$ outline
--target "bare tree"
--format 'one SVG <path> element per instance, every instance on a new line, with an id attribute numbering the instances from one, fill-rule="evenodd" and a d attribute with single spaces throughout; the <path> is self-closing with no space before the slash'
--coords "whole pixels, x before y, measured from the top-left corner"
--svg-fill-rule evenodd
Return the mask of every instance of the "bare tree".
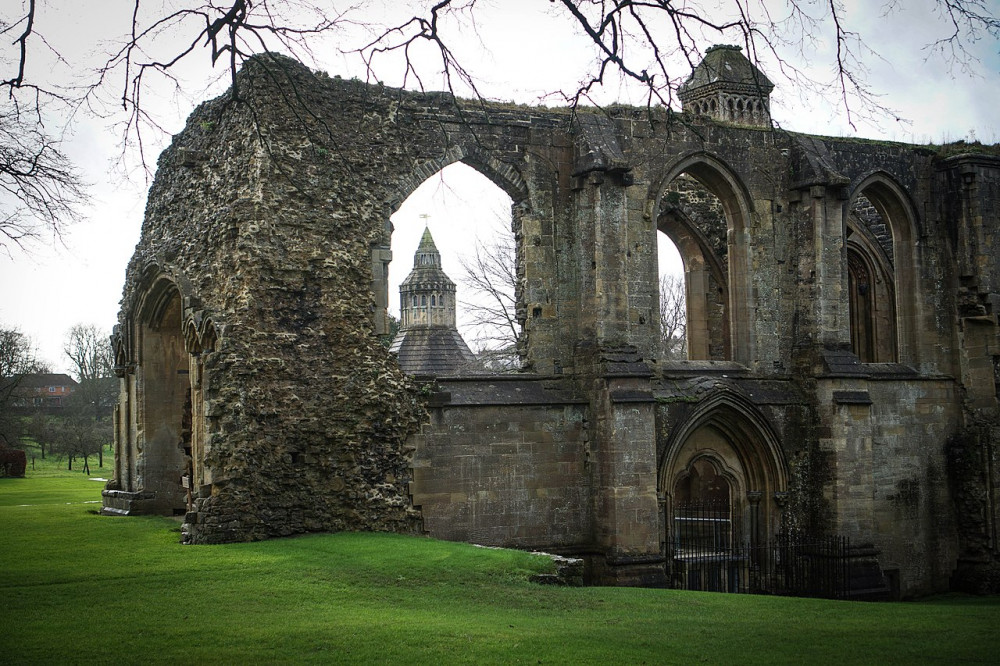
<path id="1" fill-rule="evenodd" d="M 92 324 L 76 324 L 69 330 L 64 348 L 64 352 L 73 364 L 77 374 L 77 379 L 82 382 L 87 380 L 104 378 L 113 376 L 113 351 L 110 341 L 110 335 L 105 331 Z"/>
<path id="2" fill-rule="evenodd" d="M 50 448 L 55 442 L 57 438 L 55 419 L 41 410 L 34 412 L 26 422 L 26 435 L 32 439 L 39 448 L 41 459 L 46 459 L 46 447 Z"/>
<path id="3" fill-rule="evenodd" d="M 666 360 L 683 360 L 687 358 L 686 321 L 686 297 L 684 276 L 665 273 L 660 276 L 659 282 L 660 304 L 660 347 L 662 358 Z"/>
<path id="4" fill-rule="evenodd" d="M 245 103 L 236 73 L 253 55 L 279 51 L 316 67 L 334 56 L 356 60 L 374 82 L 391 76 L 405 87 L 423 88 L 431 76 L 457 94 L 479 96 L 477 78 L 456 53 L 478 31 L 485 8 L 481 0 L 428 0 L 395 7 L 395 17 L 373 23 L 370 16 L 388 7 L 365 0 L 339 6 L 310 0 L 171 0 L 155 3 L 133 0 L 127 12 L 128 30 L 124 38 L 105 43 L 106 57 L 87 75 L 73 86 L 61 85 L 50 70 L 74 69 L 57 44 L 45 37 L 49 29 L 37 0 L 13 0 L 0 9 L 0 89 L 7 93 L 0 107 L 0 191 L 16 204 L 1 203 L 0 238 L 16 244 L 47 230 L 57 235 L 85 199 L 78 175 L 59 148 L 61 131 L 50 131 L 53 103 L 69 118 L 80 111 L 110 113 L 109 103 L 124 114 L 122 147 L 134 147 L 146 167 L 145 133 L 166 131 L 145 101 L 149 93 L 170 86 L 172 96 L 185 91 L 179 72 L 184 68 L 220 68 L 231 83 L 231 102 Z M 741 44 L 752 61 L 768 60 L 786 78 L 820 93 L 836 94 L 853 124 L 853 109 L 882 114 L 889 112 L 866 82 L 866 62 L 879 57 L 849 20 L 852 15 L 842 0 L 769 2 L 765 0 L 553 0 L 537 2 L 537 10 L 561 18 L 568 34 L 582 34 L 592 50 L 581 80 L 554 93 L 574 106 L 595 100 L 594 93 L 613 78 L 640 87 L 651 103 L 673 104 L 677 91 L 709 45 L 725 42 Z M 991 0 L 934 0 L 939 35 L 927 47 L 927 55 L 941 57 L 963 70 L 976 66 L 971 46 L 982 38 L 1000 39 L 998 10 Z M 833 45 L 829 65 L 829 80 L 812 79 L 797 63 L 824 43 Z M 889 15 L 907 10 L 902 2 L 889 1 L 883 10 Z M 53 59 L 60 67 L 30 66 L 41 57 Z"/>
<path id="5" fill-rule="evenodd" d="M 64 352 L 73 364 L 79 385 L 71 399 L 78 411 L 86 408 L 98 420 L 108 415 L 116 399 L 117 381 L 113 369 L 113 350 L 108 333 L 94 325 L 76 324 L 68 332 Z"/>
<path id="6" fill-rule="evenodd" d="M 89 460 L 92 455 L 98 457 L 99 465 L 103 466 L 103 448 L 112 441 L 113 434 L 110 419 L 96 420 L 84 411 L 72 411 L 55 422 L 53 438 L 49 448 L 52 453 L 67 455 L 68 469 L 72 470 L 73 463 L 76 458 L 82 458 L 84 463 L 83 473 L 90 474 Z M 70 399 L 77 398 L 75 394 Z"/>
<path id="7" fill-rule="evenodd" d="M 23 432 L 23 425 L 14 408 L 17 401 L 25 397 L 18 394 L 22 377 L 36 371 L 36 365 L 34 347 L 29 338 L 15 328 L 1 327 L 0 332 L 0 444 L 15 446 Z"/>
<path id="8" fill-rule="evenodd" d="M 514 235 L 505 227 L 505 231 L 496 234 L 488 244 L 478 240 L 471 256 L 460 258 L 463 271 L 461 281 L 465 289 L 461 293 L 461 302 L 467 321 L 476 329 L 478 353 L 487 368 L 502 370 L 516 369 L 518 365 L 517 343 L 520 336 L 520 325 L 516 317 L 516 251 Z"/>

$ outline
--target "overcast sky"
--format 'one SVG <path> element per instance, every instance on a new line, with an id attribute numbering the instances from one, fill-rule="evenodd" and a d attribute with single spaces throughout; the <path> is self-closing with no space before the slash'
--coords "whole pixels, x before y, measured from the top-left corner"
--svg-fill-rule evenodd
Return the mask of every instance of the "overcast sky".
<path id="1" fill-rule="evenodd" d="M 84 211 L 84 219 L 69 230 L 62 245 L 34 245 L 28 254 L 15 249 L 0 258 L 0 326 L 18 328 L 35 340 L 40 356 L 57 371 L 69 370 L 61 348 L 68 328 L 77 323 L 94 323 L 109 330 L 116 323 L 126 266 L 140 235 L 147 185 L 140 170 L 126 168 L 130 177 L 122 177 L 120 135 L 113 124 L 121 118 L 98 119 L 83 112 L 78 117 L 66 149 L 91 186 L 92 205 Z M 923 47 L 944 35 L 945 25 L 934 17 L 932 0 L 907 0 L 907 9 L 888 19 L 880 14 L 882 2 L 846 1 L 848 29 L 859 31 L 882 57 L 866 57 L 868 83 L 907 123 L 883 116 L 875 124 L 855 116 L 853 128 L 843 110 L 829 103 L 829 96 L 803 90 L 782 78 L 779 65 L 765 58 L 762 66 L 777 85 L 772 97 L 772 116 L 785 129 L 815 134 L 856 136 L 920 143 L 978 139 L 990 144 L 1000 142 L 1000 59 L 995 41 L 983 40 L 974 46 L 980 59 L 973 76 L 928 56 Z M 565 17 L 555 17 L 549 0 L 500 0 L 480 6 L 475 33 L 466 25 L 458 51 L 479 80 L 479 89 L 486 97 L 523 103 L 557 105 L 559 99 L 545 94 L 574 87 L 590 62 L 585 40 L 570 27 Z M 459 282 L 459 252 L 496 228 L 511 203 L 499 189 L 464 165 L 455 165 L 423 185 L 394 216 L 392 294 L 412 265 L 412 256 L 425 223 L 429 224 L 443 256 L 445 270 Z M 128 27 L 128 9 L 115 10 L 104 0 L 65 0 L 46 3 L 35 24 L 51 42 L 59 43 L 72 63 L 94 62 L 93 54 Z M 202 64 L 207 54 L 185 71 L 187 97 L 154 88 L 147 99 L 169 133 L 176 133 L 197 102 L 220 93 L 224 88 Z M 336 54 L 330 43 L 316 49 L 317 63 L 332 74 L 365 77 L 355 61 Z M 807 44 L 801 57 L 788 53 L 789 60 L 804 66 L 828 64 L 829 43 Z M 600 92 L 600 102 L 645 103 L 638 92 L 613 82 Z M 398 13 L 399 2 L 385 1 L 363 16 L 376 23 L 388 6 Z M 154 156 L 170 138 L 149 135 L 147 148 Z M 382 78 L 389 85 L 400 83 L 388 62 Z M 423 80 L 429 90 L 443 87 L 430 75 Z M 113 101 L 115 91 L 108 90 L 106 99 Z M 46 67 L 43 54 L 35 62 Z M 767 3 L 782 8 L 784 2 Z"/>

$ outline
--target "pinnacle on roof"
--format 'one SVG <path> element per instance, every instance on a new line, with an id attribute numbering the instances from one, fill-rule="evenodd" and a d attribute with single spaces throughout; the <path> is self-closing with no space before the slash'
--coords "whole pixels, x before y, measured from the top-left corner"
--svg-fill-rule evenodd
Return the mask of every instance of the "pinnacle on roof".
<path id="1" fill-rule="evenodd" d="M 441 257 L 428 227 L 426 226 L 417 249 L 414 255 L 414 268 L 429 267 L 441 268 Z"/>
<path id="2" fill-rule="evenodd" d="M 438 251 L 428 226 L 425 226 L 425 229 L 423 233 L 418 247 L 418 251 L 434 252 Z"/>

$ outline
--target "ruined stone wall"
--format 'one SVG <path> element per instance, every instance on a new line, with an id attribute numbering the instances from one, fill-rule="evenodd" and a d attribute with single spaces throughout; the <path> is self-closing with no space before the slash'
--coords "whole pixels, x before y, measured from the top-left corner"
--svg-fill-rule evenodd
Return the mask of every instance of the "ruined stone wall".
<path id="1" fill-rule="evenodd" d="M 363 185 L 380 179 L 336 158 L 335 151 L 371 151 L 369 142 L 331 141 L 327 148 L 303 132 L 293 108 L 257 103 L 254 117 L 242 105 L 227 105 L 224 98 L 200 107 L 163 156 L 147 209 L 142 239 L 130 267 L 122 320 L 123 328 L 133 328 L 140 315 L 135 308 L 154 273 L 175 283 L 184 301 L 185 317 L 197 310 L 212 318 L 219 332 L 215 349 L 204 354 L 208 443 L 204 463 L 213 471 L 211 483 L 200 489 L 186 527 L 187 538 L 195 543 L 251 539 L 305 531 L 367 528 L 411 531 L 419 526 L 405 496 L 410 468 L 403 442 L 424 416 L 412 386 L 374 336 L 370 301 L 357 286 L 370 283 L 367 252 L 383 231 L 384 219 Z M 244 71 L 244 94 L 261 99 L 276 92 Z M 314 89 L 307 96 L 310 104 L 348 105 L 349 93 L 340 100 L 314 98 L 330 91 Z M 403 142 L 387 141 L 387 151 L 399 150 Z"/>
<path id="2" fill-rule="evenodd" d="M 441 381 L 431 399 L 431 419 L 410 442 L 414 447 L 412 501 L 423 512 L 425 532 L 437 538 L 516 548 L 545 549 L 567 553 L 593 549 L 593 518 L 586 402 L 543 387 L 543 382 L 501 376 L 493 380 Z"/>
<path id="3" fill-rule="evenodd" d="M 239 80 L 247 106 L 220 98 L 199 108 L 162 158 L 125 290 L 118 344 L 123 389 L 117 440 L 120 474 L 108 492 L 107 509 L 139 507 L 152 460 L 179 455 L 150 447 L 201 442 L 185 535 L 194 543 L 261 538 L 312 530 L 390 529 L 486 543 L 587 552 L 591 577 L 608 583 L 662 583 L 665 496 L 673 480 L 662 477 L 689 436 L 725 443 L 727 464 L 743 468 L 747 493 L 767 488 L 769 512 L 798 527 L 876 541 L 908 594 L 941 588 L 955 562 L 958 541 L 945 466 L 945 440 L 959 432 L 971 411 L 995 408 L 998 359 L 995 315 L 997 168 L 989 159 L 949 161 L 910 146 L 818 138 L 692 119 L 672 123 L 658 110 L 614 108 L 608 114 L 469 103 L 441 94 L 417 94 L 317 75 L 292 62 L 256 58 Z M 388 217 L 421 182 L 456 160 L 480 170 L 513 198 L 525 374 L 512 379 L 449 379 L 422 390 L 403 375 L 378 339 L 373 260 L 389 244 Z M 719 215 L 687 215 L 725 278 L 706 285 L 721 290 L 728 330 L 707 348 L 727 342 L 726 361 L 659 363 L 655 234 L 675 177 L 692 176 L 713 198 L 697 196 Z M 844 230 L 855 201 L 864 199 L 892 231 L 901 363 L 865 364 L 852 354 Z M 143 406 L 155 382 L 189 376 L 191 412 L 164 418 L 165 440 Z M 156 369 L 152 331 L 183 349 L 182 367 Z M 167 336 L 161 311 L 174 292 L 181 323 Z M 875 230 L 883 247 L 891 235 Z"/>
<path id="4" fill-rule="evenodd" d="M 952 381 L 943 378 L 920 381 L 906 381 L 885 377 L 868 381 L 868 392 L 870 396 L 872 486 L 874 509 L 874 524 L 870 532 L 882 553 L 880 560 L 884 569 L 898 569 L 901 589 L 914 596 L 944 589 L 958 555 L 954 510 L 950 500 L 946 440 L 958 429 L 961 417 L 956 387 Z M 920 445 L 914 446 L 914 433 L 919 433 Z"/>

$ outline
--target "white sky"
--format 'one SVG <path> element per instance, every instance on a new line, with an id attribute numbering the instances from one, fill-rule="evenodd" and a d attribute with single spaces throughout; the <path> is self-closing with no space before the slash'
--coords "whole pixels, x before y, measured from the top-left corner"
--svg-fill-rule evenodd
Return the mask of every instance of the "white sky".
<path id="1" fill-rule="evenodd" d="M 81 112 L 66 149 L 91 185 L 92 204 L 84 213 L 84 219 L 69 230 L 62 245 L 34 245 L 28 255 L 15 249 L 0 255 L 0 326 L 15 326 L 35 340 L 40 356 L 60 372 L 69 370 L 61 348 L 67 330 L 76 323 L 92 323 L 109 329 L 115 324 L 127 264 L 138 241 L 148 183 L 133 168 L 130 180 L 122 177 L 117 115 L 102 119 Z M 922 46 L 943 35 L 944 24 L 934 19 L 931 0 L 907 0 L 906 10 L 890 19 L 880 16 L 882 3 L 850 0 L 847 5 L 847 28 L 861 32 L 883 58 L 867 57 L 869 83 L 909 124 L 884 118 L 877 124 L 860 122 L 852 129 L 844 113 L 824 102 L 829 96 L 801 92 L 781 76 L 778 65 L 765 59 L 762 67 L 777 85 L 772 97 L 772 116 L 785 129 L 825 135 L 851 135 L 919 143 L 975 139 L 988 143 L 1000 142 L 1000 59 L 995 41 L 983 40 L 974 46 L 980 58 L 976 77 L 949 68 L 936 59 L 926 60 Z M 553 5 L 546 0 L 482 0 L 476 12 L 478 34 L 466 27 L 457 49 L 480 82 L 480 91 L 488 98 L 535 104 L 547 92 L 576 86 L 592 56 L 580 50 L 585 43 L 564 18 L 552 18 Z M 464 165 L 454 165 L 416 191 L 394 216 L 392 293 L 398 301 L 397 282 L 407 275 L 426 218 L 442 252 L 445 270 L 459 283 L 458 253 L 473 246 L 477 235 L 487 237 L 510 203 L 499 189 Z M 35 27 L 66 52 L 68 63 L 94 63 L 92 54 L 128 27 L 128 3 L 110 4 L 103 0 L 67 0 L 44 3 Z M 185 70 L 187 97 L 154 88 L 147 99 L 168 132 L 178 132 L 195 104 L 221 92 L 225 84 L 211 81 L 221 73 L 200 70 L 207 53 Z M 347 57 L 337 56 L 330 44 L 318 44 L 317 63 L 332 74 L 365 76 Z M 612 80 L 600 93 L 602 102 L 645 103 L 644 97 Z M 802 66 L 824 64 L 827 44 L 806 45 L 805 58 L 789 53 L 788 59 Z M 399 13 L 400 2 L 375 0 L 372 21 L 389 8 Z M 154 156 L 170 137 L 147 136 L 147 150 Z M 58 69 L 59 65 L 36 50 L 35 67 Z M 400 82 L 392 77 L 397 70 L 386 67 L 382 79 L 391 86 Z M 440 78 L 424 78 L 427 89 L 442 89 Z M 104 92 L 110 114 L 117 89 Z M 543 102 L 556 107 L 559 99 L 549 96 Z M 767 3 L 780 9 L 785 3 L 778 0 Z M 731 41 L 721 37 L 701 44 Z"/>

